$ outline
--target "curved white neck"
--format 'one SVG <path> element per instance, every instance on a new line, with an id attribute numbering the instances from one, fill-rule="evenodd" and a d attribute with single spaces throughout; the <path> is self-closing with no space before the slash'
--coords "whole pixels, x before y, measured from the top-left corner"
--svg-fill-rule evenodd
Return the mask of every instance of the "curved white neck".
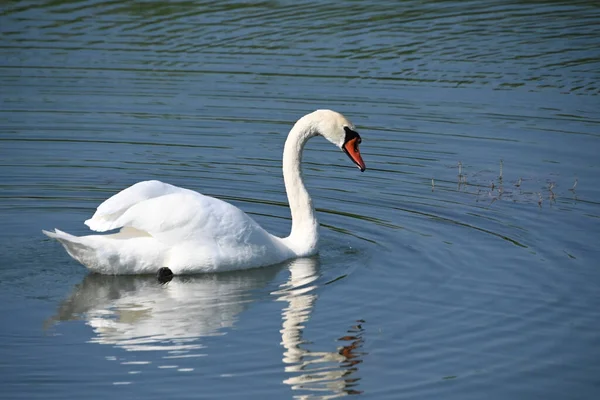
<path id="1" fill-rule="evenodd" d="M 309 124 L 303 123 L 301 119 L 291 130 L 285 143 L 283 158 L 283 171 L 285 186 L 292 218 L 292 226 L 290 235 L 283 240 L 287 246 L 299 256 L 308 256 L 316 253 L 319 238 L 318 225 L 311 199 L 305 187 L 300 166 L 303 149 L 308 139 L 316 135 L 316 130 Z"/>

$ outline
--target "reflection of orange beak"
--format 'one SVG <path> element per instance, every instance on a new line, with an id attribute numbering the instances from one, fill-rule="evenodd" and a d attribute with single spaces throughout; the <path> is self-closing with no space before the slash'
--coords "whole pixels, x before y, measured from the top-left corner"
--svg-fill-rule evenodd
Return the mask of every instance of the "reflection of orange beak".
<path id="1" fill-rule="evenodd" d="M 358 167 L 362 173 L 366 168 L 365 164 L 360 154 L 359 149 L 359 137 L 355 137 L 347 141 L 342 147 L 342 149 Z"/>

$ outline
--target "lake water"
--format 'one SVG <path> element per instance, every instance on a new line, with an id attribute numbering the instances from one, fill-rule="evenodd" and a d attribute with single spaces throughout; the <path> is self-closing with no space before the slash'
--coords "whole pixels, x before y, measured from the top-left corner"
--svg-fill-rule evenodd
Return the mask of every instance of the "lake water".
<path id="1" fill-rule="evenodd" d="M 4 2 L 0 7 L 0 274 L 0 380 L 3 398 L 17 399 L 322 398 L 359 394 L 366 398 L 523 399 L 597 399 L 600 393 L 600 7 L 593 1 L 306 1 L 144 2 L 55 0 Z M 338 109 L 355 123 L 364 140 L 361 148 L 368 170 L 361 174 L 342 153 L 321 138 L 310 141 L 304 156 L 304 172 L 322 227 L 321 255 L 271 267 L 233 273 L 179 277 L 162 286 L 154 277 L 92 276 L 40 230 L 56 228 L 79 235 L 88 232 L 83 223 L 104 199 L 139 180 L 158 179 L 225 199 L 242 208 L 272 233 L 286 236 L 291 225 L 280 167 L 285 136 L 297 118 L 318 108 Z"/>

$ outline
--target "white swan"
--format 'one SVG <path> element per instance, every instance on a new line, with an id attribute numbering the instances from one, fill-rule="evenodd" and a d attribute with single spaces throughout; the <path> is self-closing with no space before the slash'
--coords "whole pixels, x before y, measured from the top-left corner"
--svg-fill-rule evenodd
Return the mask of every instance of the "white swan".
<path id="1" fill-rule="evenodd" d="M 283 152 L 283 173 L 292 219 L 291 234 L 285 238 L 279 238 L 268 233 L 243 211 L 228 203 L 196 192 L 157 181 L 140 182 L 118 193 L 101 204 L 91 219 L 84 223 L 98 233 L 120 228 L 119 233 L 76 237 L 57 229 L 53 232 L 43 231 L 47 236 L 57 239 L 71 256 L 92 271 L 104 274 L 132 274 L 155 273 L 161 267 L 167 267 L 175 274 L 211 272 L 250 268 L 275 264 L 293 258 L 316 254 L 319 236 L 318 225 L 311 199 L 303 182 L 300 165 L 303 148 L 309 138 L 321 135 L 344 151 L 362 172 L 366 169 L 358 148 L 361 139 L 353 124 L 342 115 L 330 110 L 318 110 L 299 119 L 288 135 Z"/>

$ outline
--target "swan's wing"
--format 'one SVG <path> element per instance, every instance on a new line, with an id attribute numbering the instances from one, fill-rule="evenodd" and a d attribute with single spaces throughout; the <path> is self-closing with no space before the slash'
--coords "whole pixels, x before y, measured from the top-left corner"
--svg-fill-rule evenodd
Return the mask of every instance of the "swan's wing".
<path id="1" fill-rule="evenodd" d="M 101 232 L 121 227 L 123 225 L 115 225 L 117 220 L 129 209 L 133 206 L 141 202 L 166 195 L 179 192 L 188 192 L 189 190 L 180 188 L 175 186 L 158 181 L 153 180 L 151 181 L 145 181 L 137 183 L 121 191 L 100 204 L 92 218 L 85 221 L 85 224 L 89 226 L 92 230 Z"/>
<path id="2" fill-rule="evenodd" d="M 128 208 L 108 225 L 108 229 L 125 228 L 130 227 L 147 233 L 167 245 L 179 244 L 183 242 L 207 243 L 213 243 L 223 247 L 238 246 L 242 244 L 259 244 L 264 243 L 269 235 L 251 218 L 238 208 L 224 201 L 189 190 L 181 189 L 169 194 L 158 196 L 141 201 Z"/>

